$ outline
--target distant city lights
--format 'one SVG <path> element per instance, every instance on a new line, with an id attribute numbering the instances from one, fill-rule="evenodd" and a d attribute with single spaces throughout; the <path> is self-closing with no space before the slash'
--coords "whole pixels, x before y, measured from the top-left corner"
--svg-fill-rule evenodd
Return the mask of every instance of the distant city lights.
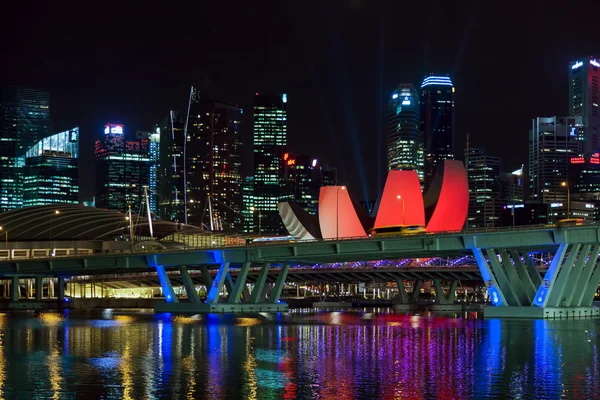
<path id="1" fill-rule="evenodd" d="M 582 66 L 583 66 L 583 62 L 579 61 L 577 62 L 571 67 L 573 70 L 578 68 Z"/>

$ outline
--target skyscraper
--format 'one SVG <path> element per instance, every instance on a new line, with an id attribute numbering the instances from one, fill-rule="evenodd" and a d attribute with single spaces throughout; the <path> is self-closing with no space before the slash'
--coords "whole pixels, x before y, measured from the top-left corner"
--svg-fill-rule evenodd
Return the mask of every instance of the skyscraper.
<path id="1" fill-rule="evenodd" d="M 297 204 L 305 211 L 316 216 L 318 209 L 319 192 L 324 183 L 325 178 L 329 181 L 330 177 L 323 174 L 323 169 L 316 158 L 301 155 L 299 156 L 292 156 L 284 152 L 284 178 L 282 187 L 284 191 L 280 200 L 292 200 Z"/>
<path id="2" fill-rule="evenodd" d="M 149 134 L 149 157 L 150 161 L 149 184 L 149 200 L 151 213 L 158 217 L 159 213 L 159 184 L 158 180 L 159 178 L 160 156 L 160 127 L 156 126 L 153 132 Z"/>
<path id="3" fill-rule="evenodd" d="M 388 136 L 387 141 L 388 169 L 413 170 L 417 171 L 421 182 L 423 178 L 423 141 L 421 132 L 420 106 L 418 93 L 412 84 L 400 84 L 393 93 L 388 104 Z"/>
<path id="4" fill-rule="evenodd" d="M 138 132 L 135 140 L 125 140 L 124 125 L 108 123 L 104 129 L 104 139 L 95 142 L 96 167 L 96 207 L 125 211 L 130 206 L 135 210 L 141 206 L 144 193 L 144 186 L 149 186 L 150 164 L 149 152 L 150 148 L 148 134 L 143 132 Z"/>
<path id="5" fill-rule="evenodd" d="M 25 153 L 38 142 L 42 139 L 50 135 L 49 94 L 38 90 L 16 87 L 6 87 L 2 89 L 0 101 L 0 212 L 21 207 L 23 203 L 23 178 L 25 171 Z"/>
<path id="6" fill-rule="evenodd" d="M 23 206 L 36 206 L 57 203 L 63 203 L 78 204 L 79 198 L 78 169 L 79 149 L 79 127 L 67 130 L 42 139 L 27 151 L 25 157 L 25 171 L 23 181 Z"/>
<path id="7" fill-rule="evenodd" d="M 532 122 L 532 128 L 530 132 L 528 169 L 529 177 L 529 199 L 546 204 L 554 202 L 566 202 L 568 191 L 562 182 L 568 182 L 568 166 L 572 157 L 575 157 L 581 153 L 581 140 L 579 140 L 578 128 L 581 124 L 581 117 L 537 117 Z"/>
<path id="8" fill-rule="evenodd" d="M 500 158 L 487 155 L 485 149 L 471 148 L 465 153 L 465 160 L 467 160 L 467 170 L 469 186 L 469 203 L 467 223 L 467 227 L 471 228 L 488 227 L 496 227 L 502 225 L 502 205 L 500 189 Z"/>
<path id="9" fill-rule="evenodd" d="M 430 75 L 425 78 L 421 85 L 421 127 L 424 143 L 424 186 L 426 190 L 430 185 L 438 165 L 445 159 L 454 159 L 455 125 L 454 96 L 455 89 L 450 78 L 446 76 L 440 76 Z"/>
<path id="10" fill-rule="evenodd" d="M 598 151 L 600 147 L 600 113 L 599 109 L 600 101 L 598 89 L 600 74 L 600 60 L 592 57 L 589 57 L 584 59 L 576 61 L 570 63 L 569 72 L 569 116 L 577 116 L 582 117 L 582 128 L 579 133 L 580 137 L 584 142 L 583 153 L 590 153 Z"/>
<path id="11" fill-rule="evenodd" d="M 255 208 L 261 215 L 261 224 L 262 232 L 274 234 L 279 234 L 285 232 L 277 208 L 277 204 L 282 196 L 281 189 L 283 166 L 283 158 L 287 141 L 287 94 L 273 95 L 261 95 L 256 93 L 254 103 L 253 127 L 254 165 L 254 194 Z"/>
<path id="12" fill-rule="evenodd" d="M 186 116 L 173 113 L 161 123 L 159 183 L 161 217 L 186 223 L 186 211 L 188 223 L 215 230 L 242 228 L 241 155 L 240 129 L 242 113 L 242 109 L 234 105 L 208 99 L 202 99 L 191 102 L 189 117 L 187 121 L 187 137 L 184 141 Z"/>

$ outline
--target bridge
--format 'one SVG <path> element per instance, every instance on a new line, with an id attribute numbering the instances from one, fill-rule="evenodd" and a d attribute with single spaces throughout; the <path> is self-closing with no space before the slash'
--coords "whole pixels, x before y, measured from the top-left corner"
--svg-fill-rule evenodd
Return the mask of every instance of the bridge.
<path id="1" fill-rule="evenodd" d="M 126 253 L 12 260 L 0 260 L 0 275 L 11 279 L 13 289 L 19 278 L 34 277 L 59 277 L 58 291 L 64 295 L 63 279 L 71 276 L 116 273 L 156 272 L 161 284 L 166 301 L 159 311 L 202 312 L 219 311 L 274 311 L 285 310 L 287 306 L 278 300 L 291 266 L 301 264 L 420 258 L 473 256 L 494 306 L 486 310 L 486 316 L 547 317 L 556 312 L 598 316 L 598 309 L 591 306 L 600 281 L 598 258 L 600 250 L 600 226 L 565 227 L 532 227 L 524 229 L 487 232 L 483 231 L 409 236 L 395 236 L 262 244 L 213 248 L 193 248 L 171 251 L 145 251 Z M 216 270 L 215 276 L 206 279 L 210 287 L 206 302 L 200 301 L 188 269 L 205 271 Z M 178 270 L 189 301 L 181 303 L 174 292 L 168 271 Z M 532 255 L 552 254 L 552 260 L 543 275 L 535 264 Z M 270 269 L 276 266 L 280 271 L 271 288 L 267 283 Z M 250 269 L 254 267 L 259 271 L 250 292 L 248 285 Z M 421 267 L 422 272 L 413 272 L 416 279 L 427 274 L 427 267 Z M 228 292 L 225 300 L 218 294 Z M 13 300 L 18 300 L 18 296 L 12 295 Z"/>

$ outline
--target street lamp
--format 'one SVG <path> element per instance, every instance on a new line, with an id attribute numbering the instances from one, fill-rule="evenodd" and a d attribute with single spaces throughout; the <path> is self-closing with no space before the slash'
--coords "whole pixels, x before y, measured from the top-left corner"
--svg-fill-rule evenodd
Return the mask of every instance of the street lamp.
<path id="1" fill-rule="evenodd" d="M 7 251 L 7 258 L 10 259 L 11 257 L 10 250 L 9 252 L 8 245 L 8 231 L 4 229 L 2 228 L 4 227 L 0 226 L 0 231 L 2 231 L 4 230 L 5 234 L 5 248 Z"/>
<path id="2" fill-rule="evenodd" d="M 567 219 L 570 218 L 570 187 L 568 181 L 565 181 L 561 183 L 561 187 L 562 186 L 567 188 L 567 198 L 568 208 L 567 215 Z"/>
<path id="3" fill-rule="evenodd" d="M 404 197 L 403 199 L 401 195 L 398 195 L 397 198 L 398 199 L 402 201 L 402 225 L 405 226 L 405 202 Z"/>
<path id="4" fill-rule="evenodd" d="M 340 186 L 342 187 L 338 187 L 336 191 L 336 240 L 339 240 L 339 189 L 344 190 L 347 188 L 344 186 Z"/>

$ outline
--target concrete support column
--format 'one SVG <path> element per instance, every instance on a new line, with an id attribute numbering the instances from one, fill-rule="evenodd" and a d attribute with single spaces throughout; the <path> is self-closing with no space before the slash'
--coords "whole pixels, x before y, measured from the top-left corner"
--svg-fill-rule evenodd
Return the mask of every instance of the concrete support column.
<path id="1" fill-rule="evenodd" d="M 268 263 L 262 267 L 258 277 L 255 282 L 254 287 L 251 293 L 250 299 L 250 303 L 255 304 L 259 303 L 262 299 L 262 295 L 265 289 L 265 285 L 269 269 L 270 269 L 270 264 Z"/>
<path id="2" fill-rule="evenodd" d="M 43 279 L 45 278 L 39 276 L 35 278 L 35 297 L 37 301 L 38 301 L 42 300 L 43 288 Z"/>
<path id="3" fill-rule="evenodd" d="M 225 282 L 227 278 L 229 267 L 230 262 L 222 262 L 217 273 L 208 293 L 206 303 L 216 304 L 219 302 L 220 294 L 223 288 Z"/>
<path id="4" fill-rule="evenodd" d="M 232 304 L 240 302 L 244 291 L 246 288 L 246 281 L 247 277 L 251 264 L 252 263 L 247 262 L 242 265 L 235 283 L 229 291 L 228 303 Z"/>
<path id="5" fill-rule="evenodd" d="M 158 277 L 162 287 L 166 302 L 171 303 L 179 303 L 178 299 L 174 291 L 170 280 L 166 272 L 165 268 L 161 265 L 157 265 L 155 266 L 157 273 Z"/>
<path id="6" fill-rule="evenodd" d="M 179 268 L 181 278 L 189 300 L 192 303 L 200 303 L 200 299 L 192 280 L 187 269 L 184 265 Z"/>
<path id="7" fill-rule="evenodd" d="M 488 263 L 485 258 L 481 249 L 477 248 L 473 248 L 472 250 L 477 263 L 484 282 L 493 305 L 498 306 L 508 306 L 507 300 L 492 271 Z"/>
<path id="8" fill-rule="evenodd" d="M 14 302 L 18 302 L 19 298 L 19 293 L 20 289 L 19 282 L 19 277 L 17 276 L 12 276 L 11 279 L 11 301 Z"/>
<path id="9" fill-rule="evenodd" d="M 568 245 L 563 243 L 559 245 L 559 247 L 545 275 L 541 285 L 536 293 L 533 305 L 540 307 L 544 307 L 548 306 L 549 295 L 552 291 L 557 276 L 563 263 L 564 258 L 568 250 L 569 254 L 565 262 L 565 266 L 571 264 L 575 261 L 575 258 L 580 249 L 581 245 Z"/>
<path id="10" fill-rule="evenodd" d="M 281 269 L 280 273 L 270 294 L 268 301 L 270 303 L 274 303 L 278 302 L 282 291 L 285 285 L 285 281 L 290 267 L 288 264 L 284 264 Z"/>
<path id="11" fill-rule="evenodd" d="M 409 297 L 405 287 L 404 282 L 402 279 L 396 279 L 397 286 L 398 292 L 398 296 L 399 304 L 409 304 Z"/>
<path id="12" fill-rule="evenodd" d="M 58 277 L 57 281 L 58 291 L 58 300 L 62 302 L 65 298 L 65 284 L 64 277 Z"/>

